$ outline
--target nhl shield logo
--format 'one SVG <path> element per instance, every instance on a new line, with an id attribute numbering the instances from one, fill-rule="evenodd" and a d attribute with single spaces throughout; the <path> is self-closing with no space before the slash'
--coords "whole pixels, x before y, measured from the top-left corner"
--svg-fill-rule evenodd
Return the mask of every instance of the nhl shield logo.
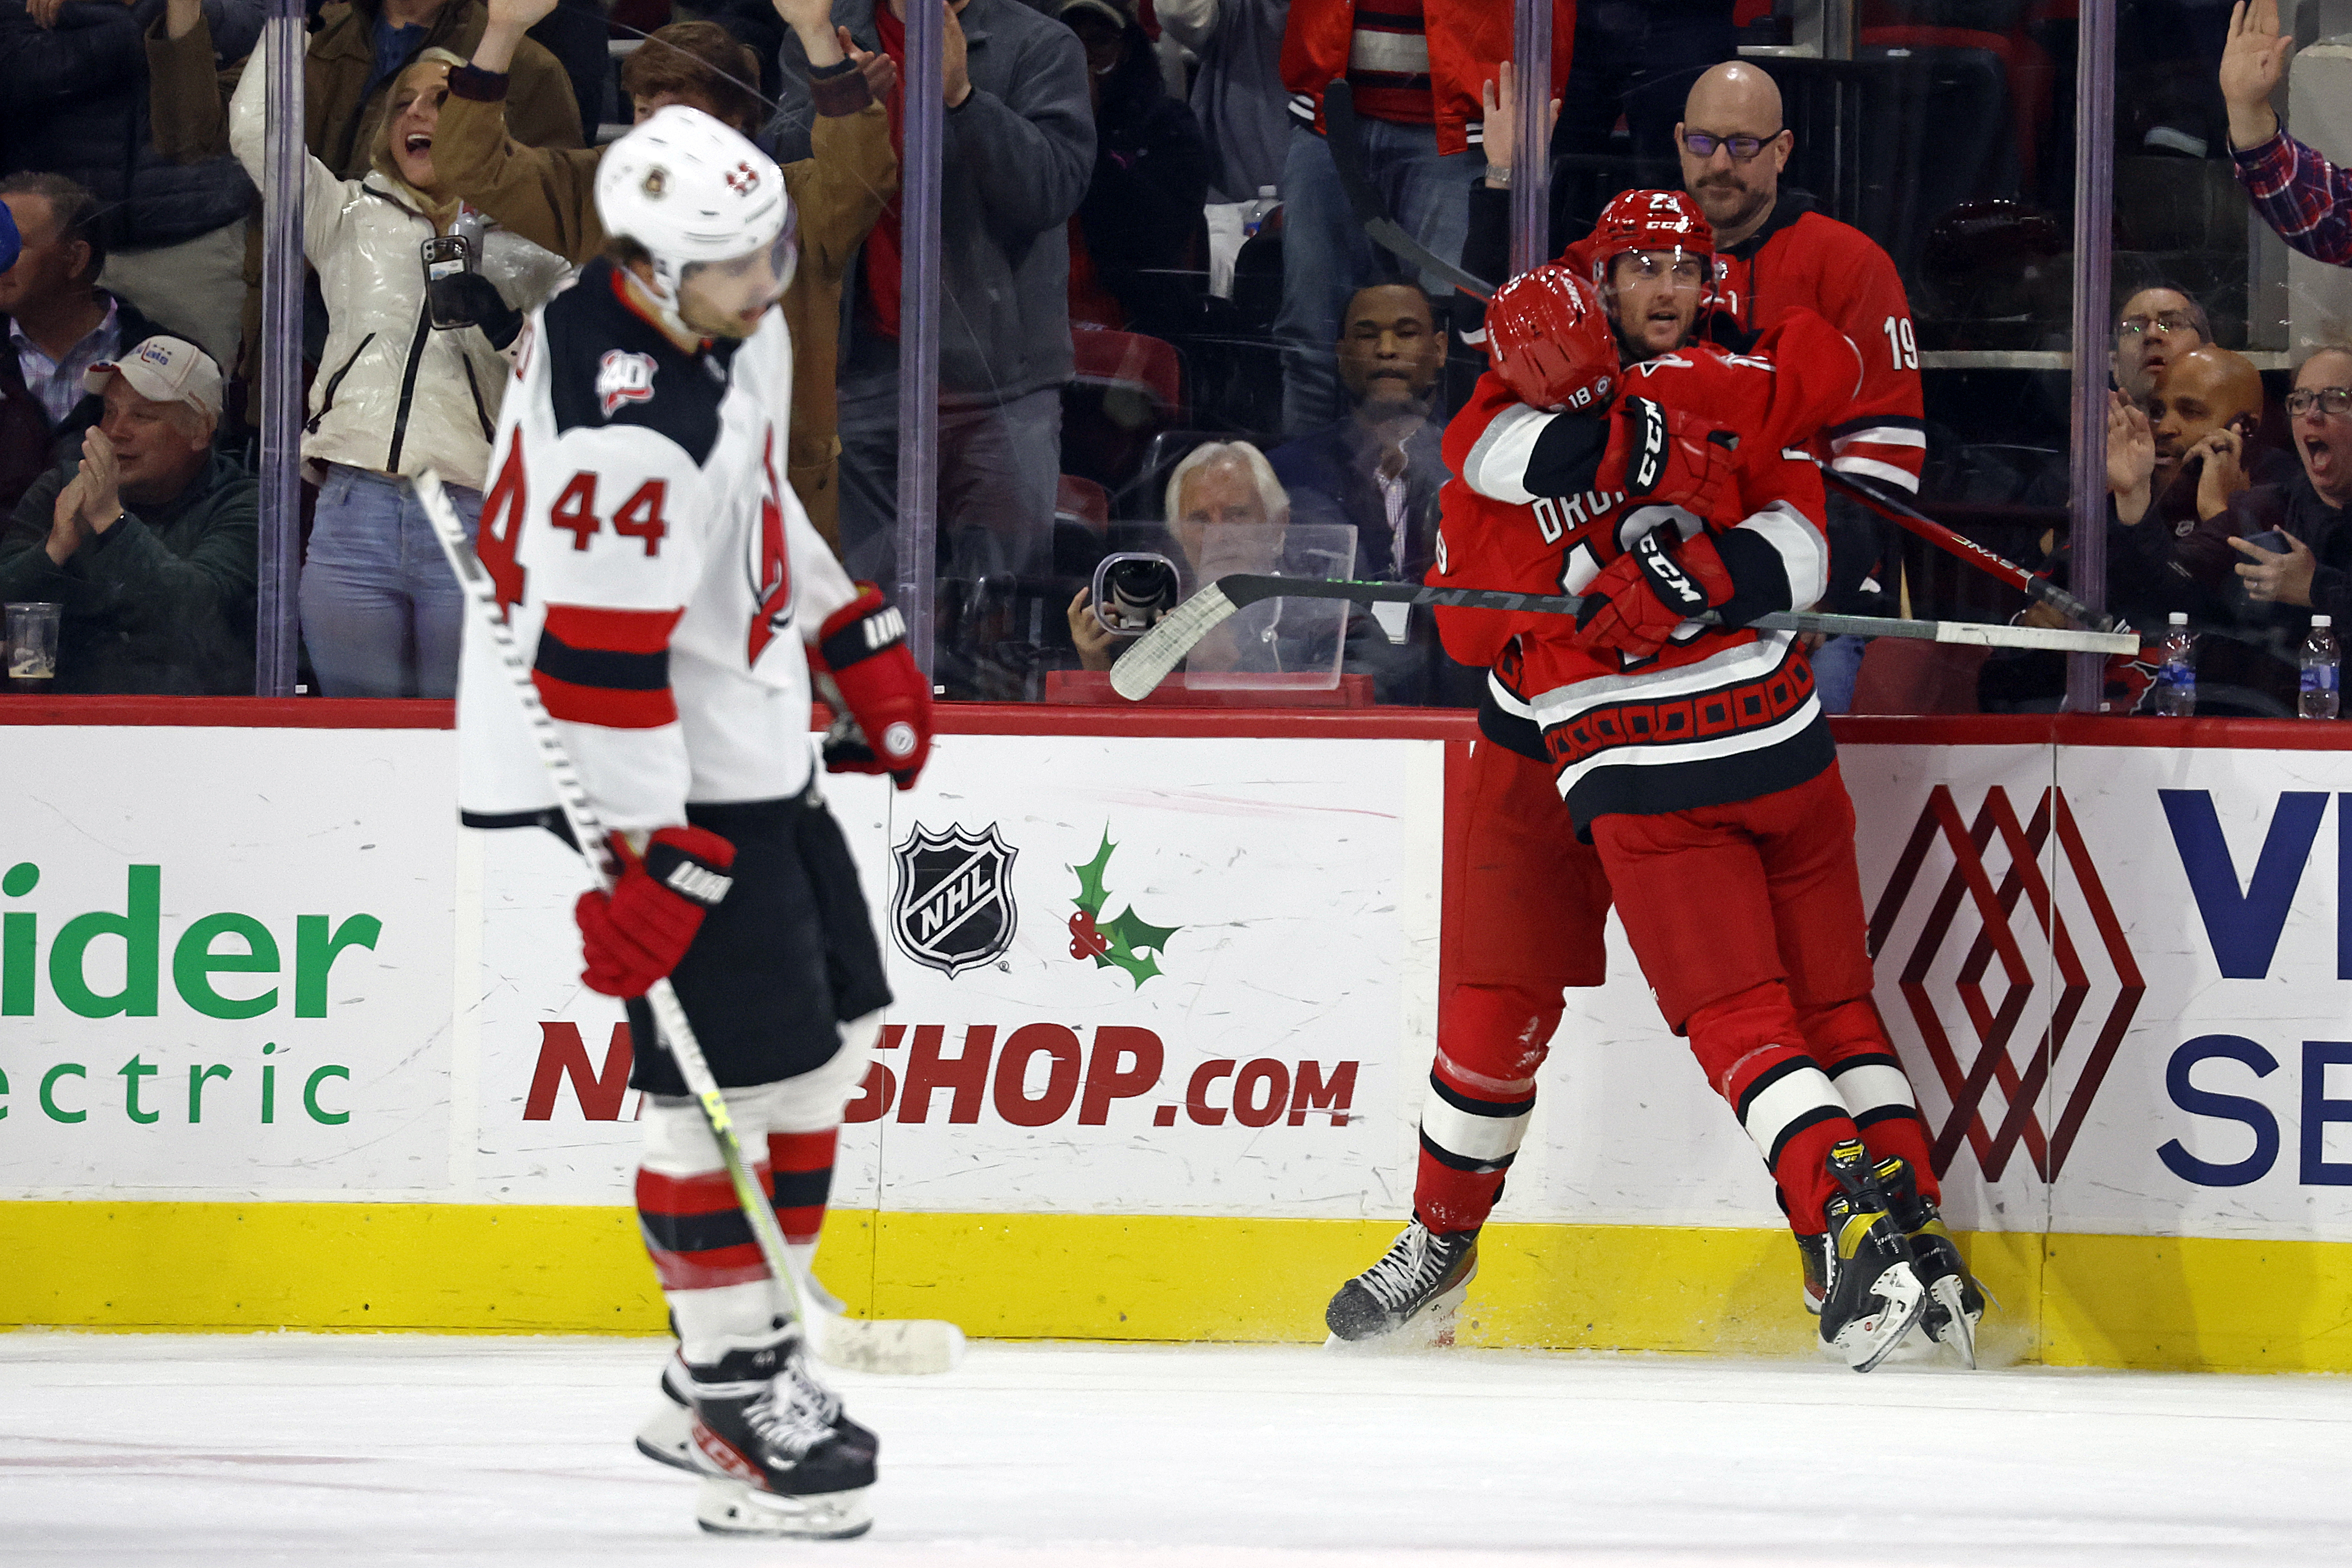
<path id="1" fill-rule="evenodd" d="M 942 834 L 917 823 L 909 838 L 896 847 L 897 883 L 892 909 L 892 925 L 898 946 L 909 958 L 952 977 L 994 960 L 1008 951 L 1017 925 L 1017 911 L 1009 876 L 1018 851 L 1004 842 L 995 823 L 975 835 L 958 824 Z"/>

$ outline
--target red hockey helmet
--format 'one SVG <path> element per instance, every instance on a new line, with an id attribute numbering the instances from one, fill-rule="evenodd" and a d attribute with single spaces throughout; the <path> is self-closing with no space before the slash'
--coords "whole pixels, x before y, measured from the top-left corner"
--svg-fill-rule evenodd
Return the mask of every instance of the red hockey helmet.
<path id="1" fill-rule="evenodd" d="M 1620 366 L 1619 350 L 1607 318 L 1591 286 L 1567 267 L 1549 263 L 1511 278 L 1496 293 L 1486 312 L 1489 358 L 1495 371 L 1524 403 L 1552 411 L 1606 408 L 1613 396 Z"/>
<path id="2" fill-rule="evenodd" d="M 1592 282 L 1607 288 L 1611 265 L 1618 256 L 1636 252 L 1671 251 L 1694 256 L 1708 263 L 1708 281 L 1712 285 L 1713 229 L 1693 199 L 1682 191 L 1666 190 L 1626 191 L 1612 200 L 1602 212 L 1591 236 L 1580 244 L 1591 267 Z"/>

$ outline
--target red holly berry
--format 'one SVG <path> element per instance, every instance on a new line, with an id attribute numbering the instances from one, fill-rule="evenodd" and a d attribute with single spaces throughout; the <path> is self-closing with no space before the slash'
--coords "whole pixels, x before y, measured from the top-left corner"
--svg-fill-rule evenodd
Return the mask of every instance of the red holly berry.
<path id="1" fill-rule="evenodd" d="M 1107 953 L 1110 945 L 1108 939 L 1097 930 L 1092 914 L 1081 909 L 1071 916 L 1067 925 L 1074 938 L 1070 947 L 1071 957 L 1081 959 L 1098 957 Z"/>

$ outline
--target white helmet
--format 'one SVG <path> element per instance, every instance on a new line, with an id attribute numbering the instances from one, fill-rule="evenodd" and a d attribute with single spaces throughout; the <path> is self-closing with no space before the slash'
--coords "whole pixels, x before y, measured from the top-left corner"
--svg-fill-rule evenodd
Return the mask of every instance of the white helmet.
<path id="1" fill-rule="evenodd" d="M 680 104 L 663 108 L 610 146 L 599 164 L 593 191 L 598 215 L 608 236 L 632 240 L 651 256 L 656 277 L 648 288 L 667 315 L 676 315 L 679 282 L 691 265 L 733 261 L 766 248 L 774 252 L 777 291 L 789 283 L 796 262 L 796 216 L 779 166 L 746 137 L 704 111 Z"/>

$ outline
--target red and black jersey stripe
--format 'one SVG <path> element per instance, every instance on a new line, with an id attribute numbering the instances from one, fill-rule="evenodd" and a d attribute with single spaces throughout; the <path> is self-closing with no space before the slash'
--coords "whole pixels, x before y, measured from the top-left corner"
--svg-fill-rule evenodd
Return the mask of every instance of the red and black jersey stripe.
<path id="1" fill-rule="evenodd" d="M 668 641 L 683 611 L 620 610 L 556 604 L 549 606 L 534 658 L 533 682 L 550 715 L 559 719 L 619 729 L 654 728 L 676 722 L 678 715 L 670 685 Z"/>

